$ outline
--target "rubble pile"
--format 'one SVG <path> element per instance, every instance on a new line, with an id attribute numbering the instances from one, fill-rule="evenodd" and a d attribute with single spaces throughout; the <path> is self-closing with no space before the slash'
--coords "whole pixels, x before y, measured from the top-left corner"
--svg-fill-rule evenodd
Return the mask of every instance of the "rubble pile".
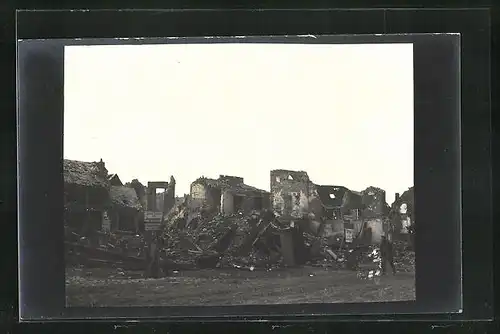
<path id="1" fill-rule="evenodd" d="M 166 216 L 166 223 L 163 230 L 157 234 L 158 242 L 160 267 L 165 274 L 177 270 L 212 268 L 233 268 L 249 270 L 271 270 L 278 267 L 285 267 L 281 246 L 280 233 L 291 228 L 285 224 L 281 224 L 269 211 L 254 211 L 248 214 L 238 213 L 226 216 L 219 214 L 208 214 L 201 211 L 192 212 L 184 204 L 177 204 Z M 301 264 L 332 269 L 344 269 L 357 271 L 359 278 L 372 279 L 381 275 L 381 264 L 379 245 L 365 244 L 359 242 L 345 243 L 341 234 L 333 238 L 320 236 L 307 232 L 302 232 L 304 246 L 301 250 L 304 260 Z M 101 257 L 109 260 L 101 263 L 114 263 L 124 268 L 138 268 L 140 260 L 146 268 L 148 261 L 148 243 L 142 235 L 124 232 L 97 232 L 93 241 L 88 237 L 81 237 L 74 231 L 66 229 L 66 239 L 72 246 L 78 245 L 106 252 L 106 254 L 85 251 L 86 264 L 90 258 Z M 394 240 L 394 256 L 397 271 L 409 272 L 414 270 L 414 252 L 408 249 L 408 243 Z M 70 252 L 74 258 L 81 249 Z"/>
<path id="2" fill-rule="evenodd" d="M 398 271 L 405 272 L 411 272 L 415 270 L 415 253 L 409 244 L 401 241 L 393 241 L 394 251 L 394 262 L 396 267 Z"/>
<path id="3" fill-rule="evenodd" d="M 177 263 L 196 266 L 238 267 L 265 266 L 279 262 L 280 257 L 277 245 L 273 245 L 274 236 L 262 218 L 262 213 L 255 211 L 248 215 L 240 213 L 227 216 L 216 215 L 205 220 L 199 212 L 188 219 L 187 212 L 172 216 L 172 220 L 182 220 L 186 221 L 184 228 L 180 228 L 178 223 L 169 222 L 162 234 L 164 257 Z M 212 261 L 209 259 L 217 259 Z"/>
<path id="4" fill-rule="evenodd" d="M 201 267 L 222 267 L 245 268 L 250 270 L 267 269 L 284 266 L 280 246 L 280 239 L 279 232 L 288 229 L 273 218 L 268 220 L 264 212 L 255 211 L 247 215 L 240 213 L 227 216 L 217 215 L 204 219 L 200 213 L 193 214 L 188 220 L 186 212 L 182 218 L 190 223 L 180 230 L 178 224 L 169 223 L 162 235 L 164 239 L 164 258 L 184 266 Z M 377 245 L 354 244 L 346 244 L 339 235 L 335 239 L 314 235 L 304 231 L 305 264 L 309 265 L 335 269 L 348 269 L 366 272 L 366 276 L 376 276 L 380 274 L 380 252 Z M 174 215 L 172 219 L 180 219 Z"/>

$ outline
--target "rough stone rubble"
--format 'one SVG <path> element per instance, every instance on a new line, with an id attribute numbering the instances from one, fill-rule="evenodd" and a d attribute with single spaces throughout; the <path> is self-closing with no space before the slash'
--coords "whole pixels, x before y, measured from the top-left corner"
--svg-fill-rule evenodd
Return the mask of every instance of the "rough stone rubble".
<path id="1" fill-rule="evenodd" d="M 361 278 L 373 278 L 380 275 L 380 255 L 377 236 L 393 231 L 387 227 L 397 212 L 399 203 L 391 208 L 385 203 L 385 191 L 376 187 L 370 187 L 358 193 L 341 186 L 320 186 L 310 181 L 307 173 L 275 169 L 271 174 L 271 191 L 267 192 L 244 184 L 243 178 L 222 176 L 217 179 L 200 178 L 192 183 L 190 195 L 167 204 L 170 209 L 166 212 L 162 230 L 147 238 L 143 232 L 95 231 L 94 240 L 67 226 L 66 235 L 68 261 L 94 266 L 110 264 L 123 270 L 144 270 L 148 275 L 163 276 L 175 271 L 199 268 L 232 268 L 248 270 L 273 270 L 273 268 L 302 265 L 320 266 L 328 268 L 358 270 Z M 414 253 L 408 240 L 394 240 L 395 260 L 398 271 L 414 271 Z M 144 206 L 144 197 L 147 193 L 136 180 L 129 186 L 137 191 L 137 202 Z M 151 274 L 151 244 L 157 247 L 156 272 Z M 346 225 L 355 232 L 353 239 L 347 242 L 345 234 Z M 176 185 L 172 176 L 170 184 Z M 171 185 L 168 191 L 174 191 Z"/>

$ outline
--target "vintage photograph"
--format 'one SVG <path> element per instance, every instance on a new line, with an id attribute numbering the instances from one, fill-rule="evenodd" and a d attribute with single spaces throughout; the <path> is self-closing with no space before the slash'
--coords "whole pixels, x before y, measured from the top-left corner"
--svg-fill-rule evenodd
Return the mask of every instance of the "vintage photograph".
<path id="1" fill-rule="evenodd" d="M 67 307 L 260 305 L 277 304 L 377 302 L 415 300 L 414 114 L 413 45 L 409 43 L 334 44 L 304 43 L 221 43 L 219 39 L 206 38 L 196 43 L 89 45 L 66 46 L 64 58 L 64 215 Z"/>

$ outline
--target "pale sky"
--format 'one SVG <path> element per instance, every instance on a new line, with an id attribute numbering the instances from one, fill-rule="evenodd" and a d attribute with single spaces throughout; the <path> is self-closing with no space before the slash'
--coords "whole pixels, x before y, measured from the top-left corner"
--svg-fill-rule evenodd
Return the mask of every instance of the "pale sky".
<path id="1" fill-rule="evenodd" d="M 342 185 L 354 190 L 362 190 L 369 186 L 376 186 L 386 190 L 388 204 L 392 203 L 396 192 L 403 192 L 413 185 L 413 45 L 408 44 L 206 44 L 68 46 L 65 50 L 64 158 L 92 162 L 104 159 L 109 173 L 117 173 L 124 183 L 137 177 L 144 185 L 149 181 L 168 181 L 172 174 L 177 181 L 176 192 L 178 196 L 188 193 L 191 182 L 201 176 L 217 178 L 219 174 L 241 176 L 247 184 L 269 191 L 271 169 L 306 170 L 314 183 L 322 185 Z"/>

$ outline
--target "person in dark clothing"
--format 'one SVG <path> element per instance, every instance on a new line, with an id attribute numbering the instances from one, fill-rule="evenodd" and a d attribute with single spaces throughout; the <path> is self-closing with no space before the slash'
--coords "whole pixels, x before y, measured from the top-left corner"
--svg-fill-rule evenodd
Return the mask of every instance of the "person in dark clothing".
<path id="1" fill-rule="evenodd" d="M 159 241 L 158 236 L 154 235 L 148 249 L 149 254 L 148 259 L 147 273 L 147 277 L 158 278 L 159 276 Z"/>
<path id="2" fill-rule="evenodd" d="M 388 263 L 391 267 L 394 275 L 396 274 L 396 271 L 394 263 L 392 243 L 385 237 L 387 236 L 382 236 L 381 244 L 380 247 L 381 259 L 381 263 L 382 275 L 385 275 L 387 270 L 387 265 Z"/>

